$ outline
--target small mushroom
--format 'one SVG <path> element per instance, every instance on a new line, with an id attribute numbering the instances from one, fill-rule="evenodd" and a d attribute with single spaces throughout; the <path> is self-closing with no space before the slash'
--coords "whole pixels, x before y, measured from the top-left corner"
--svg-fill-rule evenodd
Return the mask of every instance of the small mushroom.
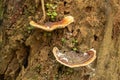
<path id="1" fill-rule="evenodd" d="M 62 64 L 71 68 L 83 66 L 86 66 L 93 62 L 96 58 L 96 50 L 92 49 L 91 49 L 84 53 L 77 53 L 73 51 L 66 52 L 62 53 L 63 52 L 56 47 L 53 48 L 53 53 L 57 61 Z"/>
<path id="2" fill-rule="evenodd" d="M 37 23 L 34 21 L 30 21 L 30 25 L 35 27 L 38 28 L 39 28 L 46 31 L 52 31 L 56 29 L 64 28 L 71 23 L 74 22 L 74 18 L 71 16 L 68 16 L 64 17 L 61 21 L 55 22 L 48 22 L 44 24 L 46 25 L 41 25 Z"/>

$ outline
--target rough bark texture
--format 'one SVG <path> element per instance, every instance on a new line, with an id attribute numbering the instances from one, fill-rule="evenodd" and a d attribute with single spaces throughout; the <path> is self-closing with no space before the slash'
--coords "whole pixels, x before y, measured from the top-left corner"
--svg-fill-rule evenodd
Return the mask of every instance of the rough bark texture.
<path id="1" fill-rule="evenodd" d="M 120 24 L 120 1 L 118 0 L 44 0 L 46 5 L 47 3 L 57 5 L 57 9 L 56 7 L 55 10 L 58 14 L 56 18 L 55 17 L 55 21 L 57 21 L 61 19 L 66 15 L 71 15 L 75 18 L 75 22 L 69 25 L 65 28 L 63 29 L 59 29 L 51 32 L 47 32 L 39 29 L 33 28 L 29 25 L 29 21 L 32 19 L 36 21 L 38 21 L 43 17 L 43 13 L 40 0 L 0 0 L 0 80 L 120 80 Z M 54 46 L 58 46 L 61 50 L 62 48 L 71 50 L 75 48 L 78 48 L 76 49 L 84 52 L 84 51 L 88 50 L 93 47 L 97 50 L 97 59 L 93 62 L 91 66 L 95 69 L 95 71 L 91 71 L 90 69 L 85 67 L 75 68 L 69 68 L 58 63 L 53 55 L 52 50 Z M 46 15 L 45 21 L 43 22 L 48 22 L 51 20 L 49 16 Z M 46 14 L 48 9 L 45 6 L 45 8 Z M 62 39 L 66 39 L 63 43 Z M 78 41 L 75 44 L 74 41 Z"/>

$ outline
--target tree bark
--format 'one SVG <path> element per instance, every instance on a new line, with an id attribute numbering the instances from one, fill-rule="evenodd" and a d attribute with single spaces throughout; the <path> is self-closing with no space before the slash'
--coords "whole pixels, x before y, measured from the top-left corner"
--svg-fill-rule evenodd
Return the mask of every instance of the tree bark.
<path id="1" fill-rule="evenodd" d="M 41 6 L 41 0 L 8 0 L 10 1 L 4 0 L 0 0 L 0 80 L 68 80 L 120 80 L 120 44 L 120 5 L 119 0 L 92 0 L 62 0 L 64 1 L 58 0 L 44 0 L 45 11 L 41 11 L 44 10 Z M 62 48 L 70 50 L 76 48 L 82 52 L 84 52 L 90 48 L 94 48 L 97 52 L 97 56 L 96 60 L 92 63 L 92 67 L 96 70 L 92 72 L 90 69 L 85 67 L 75 68 L 69 68 L 61 64 L 56 61 L 53 55 L 52 50 L 54 46 L 56 46 L 62 49 Z M 54 21 L 58 21 L 62 19 L 65 15 L 71 15 L 75 18 L 75 22 L 67 26 L 67 28 L 56 30 L 51 32 L 47 32 L 40 29 L 36 29 L 29 25 L 30 19 L 34 20 L 38 22 L 42 19 L 43 15 L 46 17 L 42 24 L 44 25 L 44 22 L 51 22 L 50 16 L 46 15 L 48 11 L 53 9 L 45 7 L 47 3 L 48 4 L 57 5 L 57 8 L 54 9 L 58 14 Z M 75 40 L 78 42 L 73 44 L 73 40 Z M 61 41 L 64 38 L 65 42 Z"/>

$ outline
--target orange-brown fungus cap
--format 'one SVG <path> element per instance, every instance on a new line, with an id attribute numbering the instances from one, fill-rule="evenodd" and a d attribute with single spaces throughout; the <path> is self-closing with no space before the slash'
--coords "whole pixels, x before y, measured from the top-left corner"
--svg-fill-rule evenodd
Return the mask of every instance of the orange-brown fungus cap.
<path id="1" fill-rule="evenodd" d="M 90 49 L 90 50 L 84 53 L 77 53 L 73 51 L 69 51 L 69 52 L 62 53 L 62 51 L 61 51 L 56 47 L 53 48 L 53 53 L 55 57 L 58 62 L 64 65 L 72 68 L 76 67 L 85 66 L 93 62 L 96 58 L 96 51 L 94 49 Z"/>
<path id="2" fill-rule="evenodd" d="M 37 23 L 34 21 L 30 21 L 30 25 L 35 27 L 38 28 L 39 28 L 46 31 L 52 31 L 56 29 L 64 28 L 71 23 L 74 22 L 74 18 L 71 16 L 68 16 L 64 17 L 61 21 L 55 22 L 48 22 L 43 25 L 41 25 Z"/>

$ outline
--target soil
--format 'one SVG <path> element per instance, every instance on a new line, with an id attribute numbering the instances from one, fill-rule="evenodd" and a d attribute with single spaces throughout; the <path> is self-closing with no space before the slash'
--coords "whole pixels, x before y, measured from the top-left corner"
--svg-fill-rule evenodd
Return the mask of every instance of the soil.
<path id="1" fill-rule="evenodd" d="M 44 14 L 43 7 L 41 7 L 41 0 L 1 0 L 0 7 L 0 80 L 120 80 L 120 43 L 120 0 L 44 0 L 44 4 L 46 5 L 47 3 L 56 5 L 57 6 L 54 10 L 58 13 L 54 20 L 51 20 L 50 16 Z M 79 51 L 84 52 L 92 48 L 94 48 L 97 52 L 97 58 L 91 65 L 90 63 L 91 68 L 85 67 L 87 66 L 76 68 L 70 68 L 63 65 L 57 62 L 52 52 L 53 47 L 57 46 L 60 49 L 64 49 L 73 50 L 73 52 L 75 47 Z M 43 15 L 45 20 L 40 23 L 43 24 L 46 22 L 55 21 L 60 21 L 63 17 L 69 15 L 74 17 L 75 21 L 67 26 L 66 28 L 62 29 L 58 29 L 51 32 L 48 32 L 34 27 L 29 24 L 30 20 L 34 20 L 38 22 L 43 19 Z M 48 8 L 45 7 L 45 11 L 47 14 Z M 78 41 L 75 44 L 74 41 Z M 94 71 L 91 69 L 95 69 Z"/>

